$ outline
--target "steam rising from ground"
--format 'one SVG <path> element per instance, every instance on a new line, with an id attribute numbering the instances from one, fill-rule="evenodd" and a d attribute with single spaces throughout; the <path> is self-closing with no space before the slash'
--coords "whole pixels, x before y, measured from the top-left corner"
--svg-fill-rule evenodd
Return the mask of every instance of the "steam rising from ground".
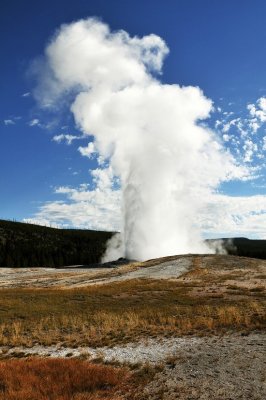
<path id="1" fill-rule="evenodd" d="M 84 134 L 94 135 L 94 147 L 102 159 L 108 160 L 114 175 L 119 178 L 123 197 L 122 211 L 123 215 L 123 242 L 124 256 L 140 260 L 167 255 L 182 253 L 200 253 L 212 251 L 203 243 L 196 225 L 197 217 L 205 203 L 209 193 L 215 190 L 222 181 L 240 177 L 242 172 L 235 164 L 231 155 L 225 151 L 212 132 L 200 122 L 209 117 L 212 107 L 212 102 L 206 98 L 199 88 L 164 84 L 158 79 L 165 57 L 169 51 L 164 41 L 154 34 L 142 38 L 130 37 L 125 31 L 111 32 L 107 25 L 93 18 L 62 26 L 55 35 L 46 49 L 46 66 L 42 73 L 42 81 L 36 93 L 46 106 L 60 102 L 66 94 L 71 93 L 74 98 L 71 109 L 77 125 Z"/>

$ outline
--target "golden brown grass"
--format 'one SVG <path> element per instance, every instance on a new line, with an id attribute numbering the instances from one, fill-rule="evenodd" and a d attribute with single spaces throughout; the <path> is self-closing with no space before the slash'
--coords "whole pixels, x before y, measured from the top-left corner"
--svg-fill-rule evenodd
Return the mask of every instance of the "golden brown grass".
<path id="1" fill-rule="evenodd" d="M 85 361 L 70 359 L 29 359 L 27 360 L 8 360 L 0 362 L 0 400 L 7 400 L 99 400 L 103 399 L 108 400 L 120 400 L 117 390 L 123 390 L 128 381 L 130 374 L 126 369 L 91 364 Z"/>
<path id="2" fill-rule="evenodd" d="M 245 292 L 240 300 L 235 301 L 235 296 L 212 292 L 204 295 L 207 287 L 201 284 L 203 295 L 195 296 L 192 291 L 200 286 L 197 275 L 197 280 L 188 282 L 178 281 L 134 280 L 98 286 L 68 290 L 50 289 L 8 289 L 0 291 L 0 345 L 22 345 L 31 346 L 38 343 L 44 345 L 61 343 L 68 346 L 89 345 L 93 346 L 110 345 L 127 342 L 142 337 L 199 334 L 222 333 L 230 331 L 248 331 L 265 328 L 265 298 L 261 292 Z"/>

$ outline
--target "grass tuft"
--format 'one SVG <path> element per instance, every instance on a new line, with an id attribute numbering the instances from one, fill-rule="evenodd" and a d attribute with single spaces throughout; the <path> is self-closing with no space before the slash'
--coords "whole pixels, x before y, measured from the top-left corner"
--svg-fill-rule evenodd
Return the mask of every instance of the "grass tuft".
<path id="1" fill-rule="evenodd" d="M 125 385 L 129 377 L 129 372 L 125 369 L 108 366 L 98 365 L 91 364 L 85 361 L 71 359 L 30 359 L 28 360 L 9 360 L 0 362 L 0 400 L 90 400 L 113 399 L 117 400 L 121 397 L 115 394 L 117 390 L 122 388 L 121 382 Z"/>

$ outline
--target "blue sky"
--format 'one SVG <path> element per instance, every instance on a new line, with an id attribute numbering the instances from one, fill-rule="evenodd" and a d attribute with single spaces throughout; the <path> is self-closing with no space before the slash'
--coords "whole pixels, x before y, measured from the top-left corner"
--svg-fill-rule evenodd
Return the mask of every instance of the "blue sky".
<path id="1" fill-rule="evenodd" d="M 208 218 L 201 222 L 205 236 L 236 235 L 255 237 L 266 237 L 266 190 L 265 167 L 266 137 L 266 32 L 266 2 L 257 0 L 253 1 L 192 0 L 146 1 L 109 0 L 85 1 L 5 1 L 1 3 L 1 33 L 0 150 L 0 219 L 29 220 L 47 224 L 88 228 L 119 229 L 119 218 L 116 207 L 118 203 L 119 191 L 115 185 L 108 189 L 113 202 L 110 208 L 95 203 L 97 218 L 83 218 L 91 198 L 87 196 L 89 183 L 92 191 L 103 179 L 92 175 L 88 172 L 100 166 L 95 157 L 86 157 L 86 147 L 92 138 L 82 136 L 67 108 L 50 111 L 41 109 L 33 95 L 36 82 L 31 70 L 34 60 L 42 55 L 49 40 L 61 24 L 96 16 L 109 25 L 113 31 L 123 29 L 131 36 L 144 36 L 153 33 L 161 37 L 166 43 L 170 51 L 165 61 L 160 79 L 164 83 L 197 86 L 203 90 L 205 96 L 213 101 L 213 111 L 210 118 L 201 122 L 216 132 L 217 137 L 243 167 L 250 170 L 242 179 L 225 182 L 219 187 L 216 199 L 208 209 L 223 209 L 223 213 L 216 212 L 215 218 L 229 218 L 225 225 L 207 223 Z"/>

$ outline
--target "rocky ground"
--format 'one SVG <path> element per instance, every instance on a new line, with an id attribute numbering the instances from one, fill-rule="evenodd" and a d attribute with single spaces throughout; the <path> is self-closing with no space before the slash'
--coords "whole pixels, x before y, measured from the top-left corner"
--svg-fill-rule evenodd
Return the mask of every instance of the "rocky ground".
<path id="1" fill-rule="evenodd" d="M 46 347 L 36 346 L 28 349 L 19 347 L 10 349 L 6 348 L 1 349 L 1 357 L 10 357 L 37 356 L 62 358 L 81 357 L 88 360 L 97 360 L 97 362 L 126 364 L 132 365 L 157 367 L 158 371 L 150 382 L 146 384 L 137 398 L 151 400 L 173 400 L 177 399 L 184 400 L 235 400 L 239 399 L 252 400 L 264 400 L 266 396 L 266 335 L 262 333 L 254 333 L 247 335 L 235 334 L 223 336 L 174 338 L 166 339 L 149 339 L 136 343 L 128 343 L 127 345 L 110 348 L 105 347 L 96 349 L 90 348 L 65 348 L 53 346 Z"/>
<path id="2" fill-rule="evenodd" d="M 204 338 L 193 343 L 193 346 L 183 346 L 174 353 L 172 357 L 167 360 L 165 366 L 161 372 L 157 373 L 152 382 L 145 387 L 143 394 L 143 399 L 155 400 L 159 399 L 170 400 L 178 399 L 183 400 L 196 400 L 200 399 L 205 400 L 235 400 L 239 399 L 252 400 L 261 400 L 266 398 L 266 334 L 260 335 L 252 334 L 246 337 L 234 336 Z"/>

